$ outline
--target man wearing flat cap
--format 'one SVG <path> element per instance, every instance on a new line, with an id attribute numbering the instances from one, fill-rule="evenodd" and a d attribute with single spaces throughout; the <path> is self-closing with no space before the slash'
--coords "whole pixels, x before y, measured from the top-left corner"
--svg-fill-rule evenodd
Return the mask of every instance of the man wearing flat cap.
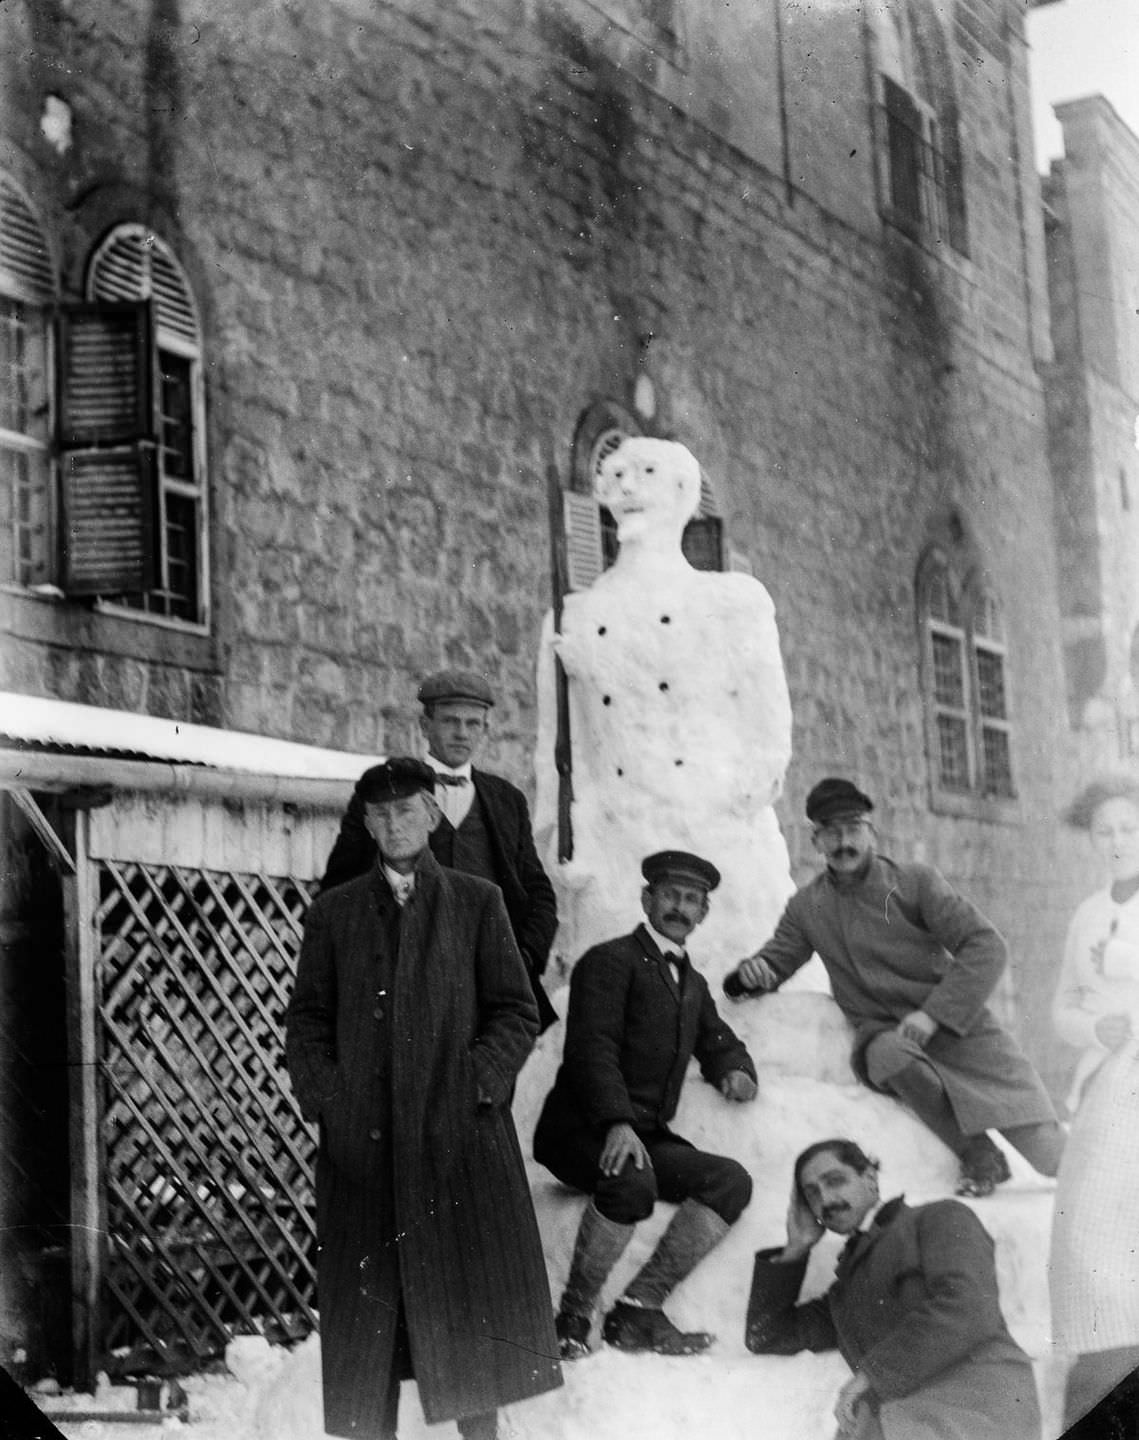
<path id="1" fill-rule="evenodd" d="M 472 766 L 488 734 L 488 716 L 495 699 L 485 679 L 475 672 L 451 669 L 435 673 L 423 681 L 417 695 L 424 708 L 419 725 L 427 743 L 426 762 L 435 774 L 435 796 L 443 816 L 429 843 L 440 864 L 489 879 L 500 887 L 538 1006 L 542 1031 L 557 1019 L 541 982 L 557 926 L 556 895 L 535 851 L 528 805 L 521 791 L 504 779 Z M 320 885 L 323 891 L 365 872 L 375 861 L 375 846 L 363 823 L 362 807 L 358 795 L 351 800 Z"/>
<path id="2" fill-rule="evenodd" d="M 538 1034 L 537 1009 L 498 886 L 438 864 L 427 843 L 439 817 L 433 769 L 416 758 L 398 757 L 366 770 L 355 791 L 377 855 L 368 872 L 319 896 L 310 907 L 287 1022 L 286 1059 L 301 1110 L 321 1127 L 316 1172 L 318 1276 L 325 1428 L 328 1434 L 367 1440 L 395 1440 L 400 1379 L 415 1377 L 428 1423 L 455 1419 L 467 1440 L 495 1440 L 498 1407 L 552 1389 L 561 1381 L 544 1260 L 510 1105 L 514 1081 Z"/>
<path id="3" fill-rule="evenodd" d="M 733 998 L 775 990 L 817 952 L 828 972 L 835 1001 L 855 1030 L 852 1066 L 865 1083 L 904 1102 L 958 1157 L 961 1169 L 959 1195 L 985 1196 L 1010 1175 L 1007 1160 L 986 1132 L 996 1128 L 1042 1175 L 1055 1176 L 1063 1147 L 1063 1133 L 1044 1085 L 1012 1036 L 999 1023 L 986 1004 L 1008 962 L 1006 942 L 988 919 L 929 865 L 896 862 L 876 853 L 872 800 L 848 780 L 834 777 L 821 780 L 808 795 L 805 809 L 813 827 L 813 845 L 826 861 L 826 869 L 790 898 L 771 939 L 727 977 L 724 988 Z"/>
<path id="4" fill-rule="evenodd" d="M 700 857 L 674 849 L 649 856 L 642 864 L 644 921 L 632 934 L 597 945 L 584 954 L 572 970 L 562 1065 L 539 1118 L 534 1139 L 534 1157 L 566 1185 L 589 1194 L 555 1325 L 563 1360 L 588 1354 L 593 1313 L 605 1281 L 631 1239 L 637 1223 L 650 1215 L 658 1198 L 679 1206 L 656 1248 L 604 1320 L 603 1339 L 620 1349 L 686 1356 L 706 1349 L 714 1337 L 678 1330 L 662 1310 L 666 1298 L 727 1233 L 751 1198 L 751 1178 L 735 1160 L 702 1152 L 670 1130 L 690 1058 L 696 1056 L 704 1076 L 728 1101 L 747 1102 L 756 1095 L 755 1069 L 744 1045 L 719 1016 L 706 983 L 687 958 L 685 940 L 708 913 L 710 895 L 721 879 L 715 867 Z"/>

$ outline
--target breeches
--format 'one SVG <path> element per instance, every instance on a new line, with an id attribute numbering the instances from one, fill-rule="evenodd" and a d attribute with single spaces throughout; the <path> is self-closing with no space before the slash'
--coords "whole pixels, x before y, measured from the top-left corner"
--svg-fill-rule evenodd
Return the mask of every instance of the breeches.
<path id="1" fill-rule="evenodd" d="M 564 1184 L 592 1195 L 598 1212 L 617 1224 L 634 1224 L 650 1216 L 658 1198 L 674 1204 L 691 1198 L 712 1210 L 731 1226 L 751 1199 L 752 1181 L 746 1170 L 737 1161 L 698 1150 L 691 1143 L 665 1130 L 637 1133 L 649 1152 L 651 1164 L 639 1170 L 629 1160 L 617 1176 L 603 1175 L 598 1164 L 605 1136 L 582 1129 L 560 1139 L 555 1164 L 545 1155 L 542 1160 Z"/>

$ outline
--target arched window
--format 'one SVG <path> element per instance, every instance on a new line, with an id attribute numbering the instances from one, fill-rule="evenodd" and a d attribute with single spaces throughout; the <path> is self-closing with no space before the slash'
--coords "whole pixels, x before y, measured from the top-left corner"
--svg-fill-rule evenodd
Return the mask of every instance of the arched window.
<path id="1" fill-rule="evenodd" d="M 52 527 L 50 441 L 51 421 L 47 311 L 55 297 L 54 271 L 44 229 L 23 191 L 8 177 L 0 174 L 0 583 L 34 586 L 52 582 Z"/>
<path id="2" fill-rule="evenodd" d="M 201 331 L 194 297 L 182 267 L 164 241 L 144 226 L 128 223 L 113 230 L 96 249 L 88 265 L 87 295 L 107 313 L 138 313 L 144 366 L 151 367 L 149 411 L 142 422 L 151 429 L 149 455 L 144 455 L 144 468 L 149 468 L 151 492 L 142 505 L 152 545 L 146 563 L 146 583 L 118 594 L 101 592 L 104 597 L 172 619 L 202 623 L 206 618 L 207 589 L 206 473 Z M 105 373 L 104 384 L 113 383 Z"/>
<path id="3" fill-rule="evenodd" d="M 564 494 L 569 590 L 584 589 L 615 561 L 618 549 L 617 528 L 611 513 L 594 499 L 594 485 L 601 463 L 626 437 L 644 433 L 632 415 L 614 402 L 603 400 L 590 405 L 579 419 L 572 448 L 570 488 Z M 682 539 L 682 548 L 690 563 L 697 569 L 724 570 L 722 524 L 711 483 L 702 471 L 700 503 L 696 513 L 686 526 Z"/>
<path id="4" fill-rule="evenodd" d="M 934 548 L 922 559 L 917 578 L 918 615 L 922 647 L 922 685 L 927 717 L 928 752 L 934 791 L 944 795 L 1010 799 L 1015 796 L 1005 634 L 998 600 L 975 568 L 964 574 L 946 551 Z"/>
<path id="5" fill-rule="evenodd" d="M 881 0 L 874 10 L 882 198 L 885 217 L 920 243 L 935 244 L 945 241 L 962 254 L 967 251 L 966 214 L 957 102 L 953 84 L 953 62 L 941 22 L 930 0 Z"/>

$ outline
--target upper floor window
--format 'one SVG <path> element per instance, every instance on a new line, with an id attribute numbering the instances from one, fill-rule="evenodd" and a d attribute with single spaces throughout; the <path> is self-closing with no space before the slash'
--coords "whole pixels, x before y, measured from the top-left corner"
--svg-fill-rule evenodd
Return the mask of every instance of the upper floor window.
<path id="1" fill-rule="evenodd" d="M 952 84 L 952 64 L 940 22 L 928 0 L 885 0 L 877 12 L 878 105 L 882 199 L 886 216 L 913 239 L 926 243 L 946 242 L 963 254 L 967 249 L 965 202 L 956 98 Z"/>
<path id="2" fill-rule="evenodd" d="M 51 467 L 50 347 L 47 315 L 55 296 L 54 273 L 44 229 L 24 194 L 8 177 L 0 175 L 0 582 L 31 586 L 50 583 L 53 546 L 50 503 Z"/>
<path id="3" fill-rule="evenodd" d="M 602 462 L 628 436 L 642 434 L 641 428 L 630 414 L 613 402 L 603 401 L 590 406 L 580 418 L 574 440 L 570 488 L 563 495 L 566 534 L 569 590 L 584 589 L 615 561 L 618 551 L 617 526 L 611 513 L 594 498 L 594 485 Z M 695 569 L 725 570 L 722 525 L 712 487 L 702 472 L 700 502 L 696 513 L 686 526 L 682 538 L 682 550 Z"/>
<path id="4" fill-rule="evenodd" d="M 149 421 L 152 433 L 150 517 L 152 552 L 149 561 L 149 583 L 135 592 L 107 597 L 152 613 L 185 621 L 204 621 L 206 610 L 206 500 L 201 336 L 196 307 L 184 272 L 166 243 L 139 224 L 115 229 L 97 249 L 89 265 L 87 290 L 90 301 L 147 304 L 151 316 L 148 363 L 152 366 L 152 390 Z"/>
<path id="5" fill-rule="evenodd" d="M 935 789 L 942 794 L 1010 799 L 1015 796 L 1012 763 L 1012 730 L 1007 689 L 1007 653 L 1002 619 L 996 597 L 973 575 L 962 577 L 943 553 L 935 551 L 926 557 L 919 573 L 918 594 L 924 665 L 924 682 L 930 761 Z"/>

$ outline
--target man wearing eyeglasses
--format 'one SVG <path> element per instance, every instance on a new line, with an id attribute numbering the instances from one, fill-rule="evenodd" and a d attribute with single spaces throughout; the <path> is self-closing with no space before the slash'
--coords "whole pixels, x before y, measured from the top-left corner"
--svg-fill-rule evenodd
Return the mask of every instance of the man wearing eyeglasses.
<path id="1" fill-rule="evenodd" d="M 986 1132 L 996 1128 L 1042 1175 L 1055 1175 L 1063 1147 L 1063 1132 L 1043 1084 L 1014 1038 L 1002 1027 L 986 1004 L 1008 962 L 1006 942 L 989 920 L 929 865 L 896 862 L 877 853 L 871 799 L 846 779 L 828 777 L 814 786 L 805 803 L 815 849 L 825 858 L 826 869 L 791 897 L 771 939 L 727 977 L 723 988 L 733 999 L 773 991 L 817 953 L 828 971 L 834 999 L 854 1029 L 853 1066 L 865 1083 L 904 1102 L 958 1157 L 962 1169 L 957 1194 L 987 1196 L 1010 1175 L 1005 1157 Z"/>

